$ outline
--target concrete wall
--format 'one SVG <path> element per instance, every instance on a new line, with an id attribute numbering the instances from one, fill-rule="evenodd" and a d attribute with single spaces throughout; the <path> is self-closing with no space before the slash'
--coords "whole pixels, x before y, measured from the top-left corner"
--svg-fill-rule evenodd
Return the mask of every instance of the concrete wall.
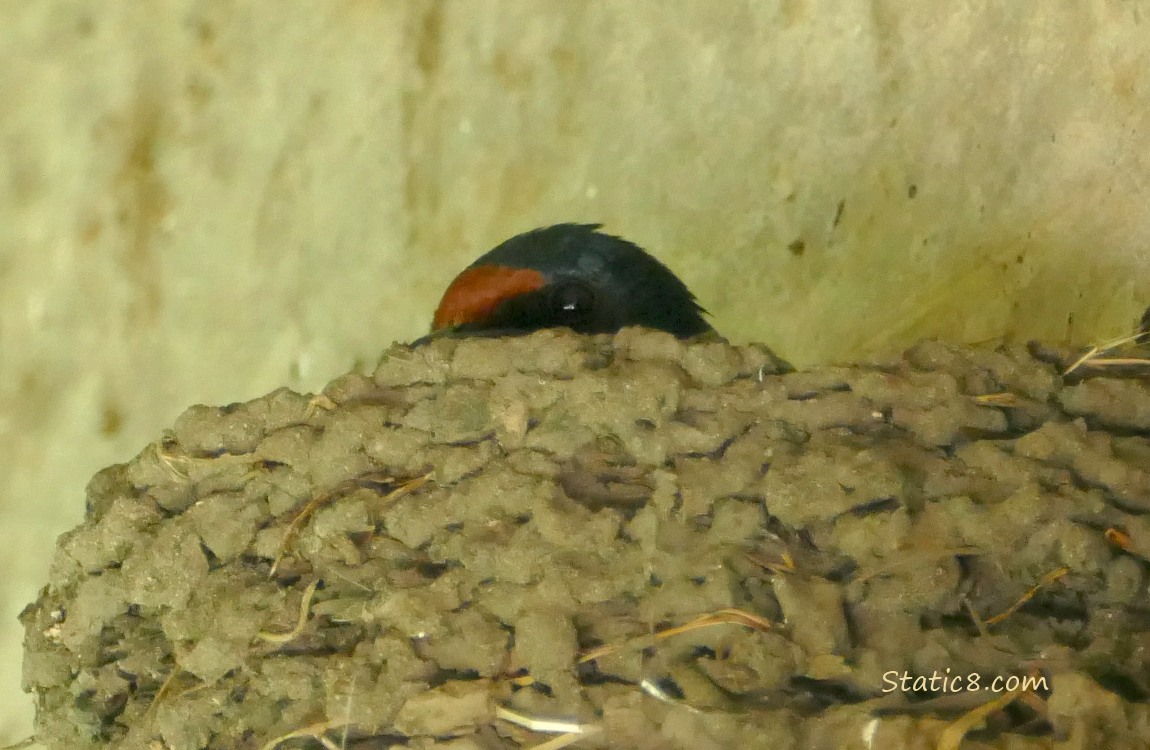
<path id="1" fill-rule="evenodd" d="M 7 469 L 0 473 L 0 705 L 20 707 L 0 716 L 0 743 L 28 732 L 31 702 L 18 693 L 19 630 L 12 619 L 45 578 L 53 537 L 81 517 L 84 483 L 97 468 L 130 457 L 190 403 L 240 401 L 284 384 L 311 390 L 357 363 L 370 363 L 389 342 L 423 333 L 440 292 L 460 267 L 513 232 L 560 220 L 594 220 L 652 250 L 679 271 L 732 340 L 764 340 L 797 363 L 856 358 L 889 350 L 925 334 L 970 341 L 1038 337 L 1084 341 L 1122 333 L 1150 302 L 1150 17 L 1142 3 L 1096 0 L 1019 3 L 805 0 L 748 3 L 682 2 L 234 2 L 195 0 L 38 1 L 0 4 L 0 451 Z"/>

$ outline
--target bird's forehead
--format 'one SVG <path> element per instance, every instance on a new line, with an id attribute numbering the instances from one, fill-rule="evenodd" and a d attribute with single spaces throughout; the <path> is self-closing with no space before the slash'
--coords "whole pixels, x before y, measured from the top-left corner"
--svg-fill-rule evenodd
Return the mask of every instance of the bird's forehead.
<path id="1" fill-rule="evenodd" d="M 540 288 L 547 283 L 542 273 L 533 269 L 486 265 L 472 267 L 459 274 L 448 287 L 435 313 L 432 329 L 436 330 L 482 321 L 488 317 L 506 300 Z"/>

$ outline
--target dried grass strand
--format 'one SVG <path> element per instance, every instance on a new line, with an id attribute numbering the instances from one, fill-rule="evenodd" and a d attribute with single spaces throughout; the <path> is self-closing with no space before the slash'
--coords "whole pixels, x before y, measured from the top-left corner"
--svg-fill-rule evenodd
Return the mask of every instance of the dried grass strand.
<path id="1" fill-rule="evenodd" d="M 755 630 L 766 631 L 774 628 L 774 623 L 760 616 L 736 608 L 725 608 L 708 614 L 702 615 L 682 625 L 670 627 L 656 632 L 652 635 L 644 634 L 618 644 L 606 644 L 595 648 L 585 653 L 577 660 L 577 664 L 582 664 L 638 644 L 648 644 L 652 639 L 660 640 L 701 628 L 724 624 L 739 624 Z"/>
<path id="2" fill-rule="evenodd" d="M 971 710 L 947 726 L 940 735 L 936 750 L 959 750 L 965 736 L 970 731 L 985 720 L 990 714 L 1007 706 L 1026 690 L 1021 683 L 1017 688 Z"/>
<path id="3" fill-rule="evenodd" d="M 571 734 L 584 735 L 597 726 L 567 720 L 536 717 L 517 712 L 504 706 L 497 705 L 495 711 L 496 718 L 506 721 L 534 732 L 554 734 Z"/>
<path id="4" fill-rule="evenodd" d="M 316 579 L 306 587 L 299 606 L 299 611 L 296 624 L 291 630 L 284 633 L 277 633 L 261 629 L 257 634 L 258 638 L 267 642 L 275 644 L 285 644 L 297 638 L 305 627 L 314 596 L 321 579 Z"/>
<path id="5" fill-rule="evenodd" d="M 319 508 L 336 499 L 351 490 L 361 486 L 365 477 L 358 477 L 352 480 L 342 482 L 335 487 L 312 498 L 290 521 L 279 546 L 276 557 L 269 571 L 269 578 L 274 576 L 291 543 L 308 520 Z M 429 472 L 424 475 L 403 481 L 385 495 L 381 501 L 385 504 L 390 503 L 399 497 L 423 486 L 430 480 L 433 472 Z M 393 482 L 396 478 L 388 476 L 374 481 L 385 483 Z"/>
<path id="6" fill-rule="evenodd" d="M 1134 332 L 1090 347 L 1087 351 L 1061 373 L 1065 377 L 1087 363 L 1097 364 L 1099 356 L 1125 344 L 1141 340 L 1146 332 L 1140 329 Z M 1141 364 L 1148 361 L 1141 360 Z"/>
<path id="7" fill-rule="evenodd" d="M 1034 597 L 1040 589 L 1056 581 L 1069 573 L 1069 568 L 1062 566 L 1047 574 L 1019 598 L 1015 603 L 999 614 L 985 620 L 986 625 L 994 625 L 1006 619 Z"/>

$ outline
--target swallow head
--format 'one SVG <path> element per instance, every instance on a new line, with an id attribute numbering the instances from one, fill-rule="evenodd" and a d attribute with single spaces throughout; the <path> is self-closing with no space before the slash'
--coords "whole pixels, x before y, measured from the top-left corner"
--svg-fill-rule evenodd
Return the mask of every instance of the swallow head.
<path id="1" fill-rule="evenodd" d="M 563 327 L 585 334 L 610 333 L 627 326 L 641 326 L 666 331 L 682 339 L 713 332 L 692 292 L 669 269 L 634 243 L 598 231 L 598 224 L 561 224 L 516 235 L 479 258 L 450 283 L 434 315 L 432 332 L 452 331 L 493 335 L 517 335 L 544 328 Z"/>

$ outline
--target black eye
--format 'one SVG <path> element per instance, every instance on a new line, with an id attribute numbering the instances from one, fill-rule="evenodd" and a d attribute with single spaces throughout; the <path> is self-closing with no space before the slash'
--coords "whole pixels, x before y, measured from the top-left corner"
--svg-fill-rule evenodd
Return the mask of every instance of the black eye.
<path id="1" fill-rule="evenodd" d="M 595 305 L 595 296 L 593 290 L 585 284 L 578 282 L 562 282 L 555 289 L 552 295 L 552 308 L 559 321 L 575 321 L 583 319 L 591 314 Z"/>

